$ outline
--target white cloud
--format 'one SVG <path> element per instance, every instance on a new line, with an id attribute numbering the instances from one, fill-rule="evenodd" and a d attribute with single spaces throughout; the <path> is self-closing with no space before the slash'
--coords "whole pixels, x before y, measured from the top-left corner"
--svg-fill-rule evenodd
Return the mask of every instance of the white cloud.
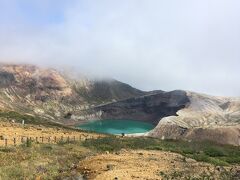
<path id="1" fill-rule="evenodd" d="M 15 15 L 0 26 L 0 59 L 7 61 L 12 60 L 55 66 L 71 66 L 80 71 L 98 76 L 111 77 L 124 81 L 142 89 L 161 89 L 165 90 L 184 89 L 219 95 L 231 95 L 240 96 L 240 84 L 238 78 L 240 74 L 239 68 L 240 64 L 240 20 L 240 2 L 236 0 L 207 0 L 197 1 L 185 0 L 181 1 L 173 0 L 168 1 L 150 0 L 124 0 L 120 1 L 106 0 L 96 1 L 72 1 L 63 8 L 64 18 L 62 22 L 41 25 L 29 23 L 23 18 L 14 18 L 22 12 L 17 8 L 13 10 Z M 17 6 L 13 3 L 9 7 Z"/>

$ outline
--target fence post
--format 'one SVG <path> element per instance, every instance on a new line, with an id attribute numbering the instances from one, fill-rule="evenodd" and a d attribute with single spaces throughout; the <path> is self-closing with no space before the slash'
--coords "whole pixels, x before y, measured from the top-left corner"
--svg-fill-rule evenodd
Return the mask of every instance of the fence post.
<path id="1" fill-rule="evenodd" d="M 67 138 L 67 143 L 71 142 L 70 141 L 69 135 Z"/>
<path id="2" fill-rule="evenodd" d="M 7 148 L 8 143 L 6 138 L 5 141 L 5 145 Z"/>
<path id="3" fill-rule="evenodd" d="M 54 142 L 57 143 L 57 137 L 55 135 L 54 140 Z"/>
<path id="4" fill-rule="evenodd" d="M 36 139 L 36 143 L 38 143 L 38 137 L 34 138 Z"/>
<path id="5" fill-rule="evenodd" d="M 14 146 L 16 146 L 16 138 L 14 136 L 13 143 L 14 141 Z"/>
<path id="6" fill-rule="evenodd" d="M 21 143 L 23 143 L 24 142 L 24 138 L 22 136 L 21 138 Z"/>
<path id="7" fill-rule="evenodd" d="M 75 143 L 76 138 L 75 140 L 75 136 L 73 136 L 73 140 Z"/>
<path id="8" fill-rule="evenodd" d="M 63 143 L 63 136 L 61 136 L 61 140 Z"/>
<path id="9" fill-rule="evenodd" d="M 44 141 L 44 137 L 41 137 L 42 141 L 43 144 Z"/>
<path id="10" fill-rule="evenodd" d="M 82 137 L 81 139 L 81 135 L 79 135 L 79 139 L 81 142 Z"/>
<path id="11" fill-rule="evenodd" d="M 48 143 L 50 143 L 51 137 L 48 137 Z"/>

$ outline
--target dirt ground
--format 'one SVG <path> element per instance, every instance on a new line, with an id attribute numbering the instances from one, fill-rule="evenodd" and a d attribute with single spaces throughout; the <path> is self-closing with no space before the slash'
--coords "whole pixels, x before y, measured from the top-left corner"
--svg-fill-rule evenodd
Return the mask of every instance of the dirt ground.
<path id="1" fill-rule="evenodd" d="M 168 152 L 156 151 L 147 151 L 143 150 L 139 151 L 130 151 L 124 150 L 119 153 L 110 154 L 108 153 L 95 156 L 87 158 L 84 161 L 80 162 L 79 168 L 88 179 L 103 180 L 132 180 L 136 179 L 147 180 L 170 179 L 180 179 L 193 178 L 193 177 L 202 179 L 203 178 L 209 178 L 220 179 L 220 175 L 229 171 L 230 171 L 230 167 L 225 168 L 221 167 L 214 167 L 212 164 L 196 162 L 196 161 L 192 159 L 187 159 L 182 156 L 178 154 Z M 231 167 L 233 171 L 240 170 L 239 167 Z"/>
<path id="2" fill-rule="evenodd" d="M 120 152 L 112 153 L 107 152 L 95 155 L 88 156 L 76 164 L 76 171 L 84 175 L 87 179 L 102 180 L 133 180 L 131 179 L 146 180 L 171 179 L 212 179 L 222 179 L 219 177 L 227 177 L 225 179 L 234 179 L 228 174 L 236 174 L 237 178 L 236 179 L 240 178 L 240 166 L 220 167 L 206 163 L 198 162 L 192 159 L 186 158 L 179 154 L 169 152 L 149 150 L 121 150 Z M 13 137 L 17 138 L 17 144 L 21 143 L 20 139 L 23 137 L 32 137 L 33 139 L 37 137 L 45 137 L 44 141 L 47 143 L 49 137 L 51 137 L 51 143 L 56 136 L 58 140 L 63 136 L 65 138 L 70 136 L 70 139 L 77 138 L 95 137 L 96 139 L 100 135 L 80 132 L 61 128 L 51 128 L 39 125 L 25 125 L 24 128 L 21 124 L 0 122 L 0 146 L 4 146 L 4 139 L 7 137 L 9 145 L 13 145 Z M 69 158 L 67 153 L 65 157 Z"/>

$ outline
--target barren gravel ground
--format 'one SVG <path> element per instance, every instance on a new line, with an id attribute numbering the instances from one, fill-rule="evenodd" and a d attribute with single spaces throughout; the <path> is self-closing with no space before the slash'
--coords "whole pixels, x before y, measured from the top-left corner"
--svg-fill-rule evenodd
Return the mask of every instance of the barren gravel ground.
<path id="1" fill-rule="evenodd" d="M 220 175 L 221 176 L 225 176 L 224 173 L 228 174 L 231 168 L 232 168 L 232 171 L 240 171 L 240 167 L 230 167 L 226 168 L 221 167 L 216 167 L 210 164 L 197 162 L 192 159 L 187 159 L 182 156 L 178 154 L 168 152 L 156 151 L 144 151 L 146 150 L 132 151 L 123 150 L 119 153 L 110 154 L 108 153 L 86 158 L 85 160 L 81 161 L 79 167 L 84 174 L 90 179 L 101 180 L 110 180 L 117 179 L 122 180 L 141 179 L 146 180 L 169 179 L 173 179 L 200 178 L 206 178 L 221 179 Z"/>

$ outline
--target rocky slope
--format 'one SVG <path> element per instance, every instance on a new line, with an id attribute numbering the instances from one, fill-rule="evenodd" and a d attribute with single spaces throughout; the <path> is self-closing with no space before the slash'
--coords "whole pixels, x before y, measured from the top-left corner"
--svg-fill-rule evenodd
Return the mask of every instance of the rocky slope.
<path id="1" fill-rule="evenodd" d="M 116 101 L 128 98 L 144 95 L 145 93 L 121 82 L 113 80 L 97 81 L 84 78 L 79 79 L 75 79 L 65 75 L 53 69 L 42 68 L 30 65 L 0 65 L 0 109 L 6 111 L 16 111 L 35 115 L 39 115 L 45 118 L 64 123 L 74 123 L 78 121 L 99 117 L 98 112 L 92 111 L 91 108 L 97 105 Z"/>
<path id="2" fill-rule="evenodd" d="M 190 140 L 208 140 L 215 141 L 221 143 L 226 143 L 236 145 L 240 145 L 240 98 L 234 98 L 216 97 L 195 93 L 191 92 L 187 92 L 187 95 L 190 101 L 189 106 L 177 112 L 177 116 L 173 116 L 162 118 L 156 128 L 147 135 L 157 137 L 178 139 L 176 138 L 182 138 Z"/>
<path id="3" fill-rule="evenodd" d="M 108 104 L 97 107 L 95 109 L 102 112 L 102 117 L 100 118 L 106 119 L 110 118 L 111 119 L 129 119 L 143 121 L 151 123 L 156 126 L 162 118 L 170 116 L 176 116 L 178 111 L 186 107 L 189 103 L 189 99 L 184 91 L 176 90 L 178 91 L 166 92 L 156 92 L 150 93 L 146 95 L 134 98 L 131 98 L 113 103 Z"/>
<path id="4" fill-rule="evenodd" d="M 240 145 L 240 98 L 236 98 L 216 97 L 192 92 L 178 91 L 174 91 L 172 92 L 159 92 L 155 94 L 149 94 L 141 97 L 124 100 L 99 107 L 97 109 L 102 111 L 103 113 L 102 117 L 106 118 L 119 119 L 124 118 L 149 122 L 157 126 L 150 132 L 144 135 L 166 139 L 175 139 L 198 140 L 209 140 L 224 144 Z"/>
<path id="5" fill-rule="evenodd" d="M 157 125 L 155 129 L 145 135 L 156 137 L 176 139 L 181 138 L 189 140 L 212 140 L 221 143 L 240 145 L 240 98 L 233 98 L 215 97 L 191 92 L 179 91 L 165 92 L 161 91 L 145 92 L 136 89 L 126 84 L 113 80 L 90 80 L 86 78 L 73 78 L 69 76 L 52 69 L 41 68 L 29 65 L 0 65 L 0 112 L 5 112 L 14 111 L 35 116 L 39 116 L 48 120 L 61 123 L 68 125 L 74 125 L 82 123 L 92 119 L 122 119 L 124 118 L 148 122 Z"/>

